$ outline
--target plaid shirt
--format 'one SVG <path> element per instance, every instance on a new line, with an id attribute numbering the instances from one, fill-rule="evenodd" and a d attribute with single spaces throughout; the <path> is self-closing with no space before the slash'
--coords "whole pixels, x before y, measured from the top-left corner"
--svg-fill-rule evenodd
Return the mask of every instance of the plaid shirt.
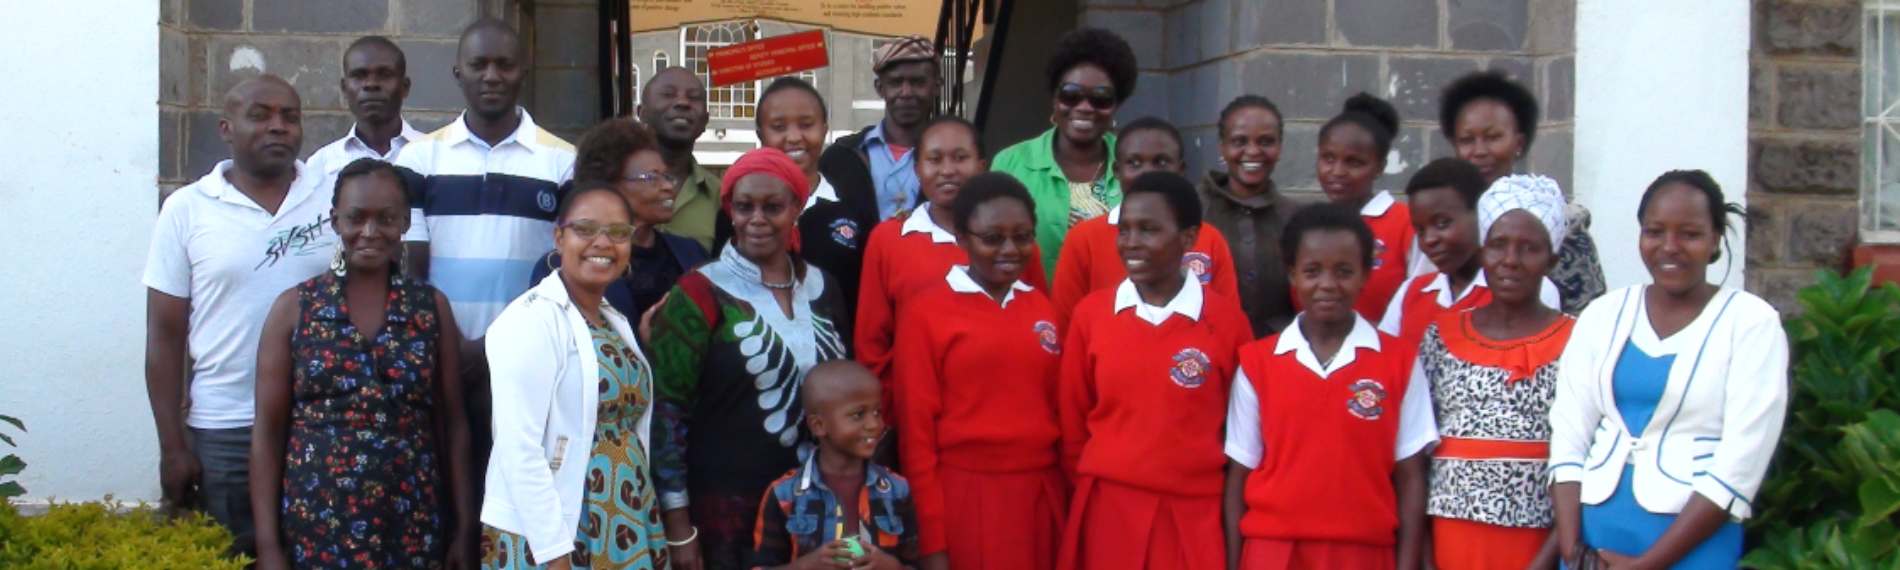
<path id="1" fill-rule="evenodd" d="M 837 496 L 826 487 L 818 473 L 816 452 L 801 467 L 793 469 L 771 484 L 762 500 L 755 529 L 753 567 L 757 569 L 790 563 L 803 555 L 817 550 L 839 536 L 841 512 Z M 860 540 L 892 555 L 908 567 L 915 567 L 920 556 L 920 546 L 909 484 L 905 479 L 874 463 L 866 463 L 864 490 L 859 493 Z"/>

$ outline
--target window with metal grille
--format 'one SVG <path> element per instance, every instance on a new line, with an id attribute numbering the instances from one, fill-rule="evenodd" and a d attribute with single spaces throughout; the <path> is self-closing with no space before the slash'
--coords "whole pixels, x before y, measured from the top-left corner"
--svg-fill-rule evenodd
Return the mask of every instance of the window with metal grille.
<path id="1" fill-rule="evenodd" d="M 710 78 L 710 72 L 705 54 L 712 49 L 757 39 L 758 27 L 751 20 L 742 20 L 686 26 L 681 30 L 683 65 L 702 78 Z M 707 91 L 707 110 L 713 119 L 751 119 L 755 116 L 757 94 L 759 87 L 756 82 L 742 82 L 728 86 L 710 87 Z"/>
<path id="2" fill-rule="evenodd" d="M 1863 95 L 1863 128 L 1862 179 L 1860 188 L 1863 241 L 1900 244 L 1900 0 L 1869 0 L 1864 3 L 1862 58 Z"/>

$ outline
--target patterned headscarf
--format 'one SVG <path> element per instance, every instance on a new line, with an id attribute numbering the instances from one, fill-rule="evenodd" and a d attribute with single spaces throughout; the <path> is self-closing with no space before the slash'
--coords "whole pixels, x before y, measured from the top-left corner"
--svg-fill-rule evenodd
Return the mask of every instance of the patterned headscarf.
<path id="1" fill-rule="evenodd" d="M 721 209 L 731 216 L 733 193 L 738 181 L 745 176 L 762 173 L 778 179 L 789 185 L 793 198 L 790 206 L 796 211 L 802 210 L 811 191 L 808 180 L 799 165 L 783 152 L 775 148 L 761 147 L 745 153 L 726 170 L 721 181 Z M 799 232 L 793 227 L 789 240 L 790 251 L 799 251 Z"/>
<path id="2" fill-rule="evenodd" d="M 1556 182 L 1550 178 L 1538 175 L 1511 175 L 1496 180 L 1481 197 L 1477 205 L 1477 214 L 1481 241 L 1488 237 L 1490 229 L 1500 217 L 1513 210 L 1524 210 L 1542 222 L 1550 237 L 1550 246 L 1553 252 L 1560 246 L 1567 230 L 1565 211 L 1567 202 Z"/>

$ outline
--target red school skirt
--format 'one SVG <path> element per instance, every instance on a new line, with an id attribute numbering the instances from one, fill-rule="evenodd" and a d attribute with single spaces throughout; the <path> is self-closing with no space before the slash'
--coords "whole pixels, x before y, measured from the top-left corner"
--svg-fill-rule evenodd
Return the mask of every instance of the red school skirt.
<path id="1" fill-rule="evenodd" d="M 1065 570 L 1191 570 L 1225 567 L 1225 547 L 1219 495 L 1187 496 L 1163 494 L 1085 475 L 1080 476 L 1065 531 L 1058 568 Z"/>
<path id="2" fill-rule="evenodd" d="M 949 567 L 953 570 L 1040 570 L 1050 568 L 1055 564 L 1068 503 L 1067 486 L 1060 469 L 1056 467 L 1032 471 L 997 473 L 976 472 L 940 464 L 938 469 L 946 510 L 943 517 Z"/>
<path id="3" fill-rule="evenodd" d="M 1396 567 L 1396 547 L 1371 545 L 1333 541 L 1287 540 L 1256 538 L 1246 538 L 1243 543 L 1240 570 L 1350 569 L 1361 570 L 1391 570 Z"/>

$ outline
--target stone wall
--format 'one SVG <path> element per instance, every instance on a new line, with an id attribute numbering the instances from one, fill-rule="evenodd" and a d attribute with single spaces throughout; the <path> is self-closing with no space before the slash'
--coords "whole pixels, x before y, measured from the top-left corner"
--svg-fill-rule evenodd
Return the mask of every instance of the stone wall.
<path id="1" fill-rule="evenodd" d="M 1786 313 L 1797 308 L 1793 293 L 1812 281 L 1815 270 L 1842 267 L 1849 247 L 1856 239 L 1859 220 L 1857 191 L 1860 183 L 1861 9 L 1858 0 L 1753 0 L 1754 12 L 1749 111 L 1750 141 L 1747 288 L 1762 295 Z"/>
<path id="2" fill-rule="evenodd" d="M 1220 107 L 1243 93 L 1266 95 L 1287 115 L 1286 142 L 1274 179 L 1285 189 L 1317 192 L 1314 168 L 1317 131 L 1347 97 L 1363 90 L 1392 101 L 1404 120 L 1393 148 L 1398 152 L 1378 186 L 1397 190 L 1422 163 L 1453 152 L 1438 131 L 1437 102 L 1443 86 L 1462 74 L 1485 68 L 1500 69 L 1535 89 L 1544 107 L 1544 117 L 1526 168 L 1569 183 L 1574 82 L 1574 0 L 1083 0 L 1082 24 L 1112 29 L 1127 38 L 1141 58 L 1142 74 L 1134 97 L 1119 114 L 1124 120 L 1148 114 L 1167 118 L 1183 128 L 1191 173 L 1218 166 L 1216 123 Z"/>
<path id="3" fill-rule="evenodd" d="M 162 194 L 197 179 L 230 153 L 218 134 L 221 94 L 237 82 L 262 71 L 279 75 L 297 87 L 304 104 L 304 157 L 345 134 L 352 122 L 339 89 L 343 49 L 363 35 L 384 35 L 395 41 L 406 53 L 412 88 L 403 115 L 425 132 L 447 124 L 464 105 L 452 72 L 460 30 L 484 13 L 516 23 L 529 46 L 531 71 L 523 90 L 523 104 L 549 129 L 570 138 L 598 118 L 596 6 L 586 0 L 176 0 L 160 0 L 159 179 Z"/>

